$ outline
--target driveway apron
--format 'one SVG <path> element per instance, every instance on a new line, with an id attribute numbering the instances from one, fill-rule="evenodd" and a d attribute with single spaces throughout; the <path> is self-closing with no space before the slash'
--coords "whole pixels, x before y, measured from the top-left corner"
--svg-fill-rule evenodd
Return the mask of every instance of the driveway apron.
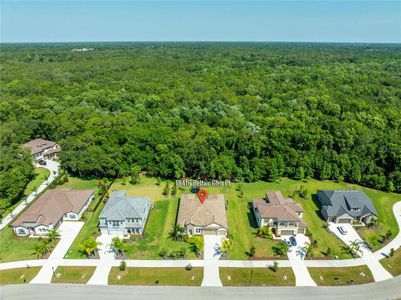
<path id="1" fill-rule="evenodd" d="M 215 235 L 204 235 L 204 275 L 203 280 L 201 286 L 214 286 L 221 287 L 222 285 L 219 274 L 219 260 L 221 253 L 219 249 L 221 245 L 222 241 L 221 242 L 222 237 Z"/>

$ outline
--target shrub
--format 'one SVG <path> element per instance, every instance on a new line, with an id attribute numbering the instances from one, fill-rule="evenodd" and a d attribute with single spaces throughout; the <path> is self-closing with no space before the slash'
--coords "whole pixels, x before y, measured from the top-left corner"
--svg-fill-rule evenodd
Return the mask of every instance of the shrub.
<path id="1" fill-rule="evenodd" d="M 189 264 L 184 268 L 188 271 L 191 271 L 192 270 L 192 266 L 193 265 Z"/>
<path id="2" fill-rule="evenodd" d="M 126 261 L 124 260 L 123 259 L 120 263 L 119 270 L 121 271 L 125 271 L 126 269 Z"/>

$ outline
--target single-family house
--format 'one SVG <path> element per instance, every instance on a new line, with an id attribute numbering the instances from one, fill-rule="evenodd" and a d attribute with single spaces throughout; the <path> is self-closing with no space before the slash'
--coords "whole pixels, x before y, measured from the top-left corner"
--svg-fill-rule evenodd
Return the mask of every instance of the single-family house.
<path id="1" fill-rule="evenodd" d="M 152 203 L 148 197 L 127 196 L 126 191 L 118 190 L 114 190 L 101 213 L 99 217 L 99 228 L 105 233 L 117 235 L 125 235 L 129 234 L 140 235 L 143 233 Z"/>
<path id="2" fill-rule="evenodd" d="M 36 161 L 44 159 L 56 159 L 58 158 L 58 154 L 61 150 L 60 146 L 55 142 L 47 140 L 41 139 L 34 139 L 22 145 L 23 148 L 26 148 L 30 150 L 33 157 Z"/>
<path id="3" fill-rule="evenodd" d="M 285 199 L 280 191 L 273 192 L 267 192 L 265 198 L 261 199 L 253 199 L 252 207 L 257 223 L 259 227 L 269 226 L 276 237 L 280 237 L 278 236 L 294 235 L 301 233 L 305 234 L 306 230 L 306 225 L 303 220 L 303 209 L 300 204 L 296 203 L 291 198 Z"/>
<path id="4" fill-rule="evenodd" d="M 92 190 L 48 190 L 42 195 L 17 218 L 11 225 L 16 235 L 21 236 L 34 235 L 46 235 L 49 230 L 59 227 L 64 220 L 79 220 L 93 199 L 94 191 Z"/>
<path id="5" fill-rule="evenodd" d="M 188 235 L 219 235 L 226 236 L 228 231 L 226 212 L 226 206 L 223 194 L 217 194 L 209 195 L 202 203 L 196 194 L 185 194 L 181 195 L 177 220 L 177 226 L 185 227 Z"/>
<path id="6" fill-rule="evenodd" d="M 373 219 L 377 219 L 378 215 L 374 206 L 370 198 L 363 192 L 359 190 L 317 190 L 318 201 L 321 203 L 321 214 L 326 221 L 337 223 L 351 223 L 354 221 L 358 221 L 367 224 L 371 223 Z"/>

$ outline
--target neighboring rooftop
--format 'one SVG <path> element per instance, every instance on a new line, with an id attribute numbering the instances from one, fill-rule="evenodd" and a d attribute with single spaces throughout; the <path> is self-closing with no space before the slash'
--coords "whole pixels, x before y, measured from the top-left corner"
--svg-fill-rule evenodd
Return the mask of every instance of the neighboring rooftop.
<path id="1" fill-rule="evenodd" d="M 370 198 L 363 192 L 359 190 L 320 190 L 317 192 L 319 201 L 322 206 L 322 213 L 324 217 L 337 217 L 345 214 L 346 213 L 353 217 L 363 216 L 370 213 L 377 216 L 376 210 Z"/>
<path id="2" fill-rule="evenodd" d="M 214 223 L 218 224 L 223 227 L 227 228 L 227 222 L 225 202 L 223 194 L 217 194 L 209 195 L 203 203 L 201 202 L 195 194 L 184 194 L 181 196 L 178 215 L 177 224 L 183 227 L 189 224 L 202 227 L 207 226 Z"/>
<path id="3" fill-rule="evenodd" d="M 82 209 L 87 201 L 94 192 L 93 190 L 48 190 L 35 201 L 21 216 L 16 219 L 12 225 L 12 227 L 22 226 L 26 226 L 25 223 L 29 223 L 29 227 L 35 227 L 39 225 L 44 225 L 49 226 L 50 224 L 55 225 L 63 218 L 64 214 L 70 212 L 79 213 Z"/>
<path id="4" fill-rule="evenodd" d="M 261 218 L 271 218 L 275 219 L 279 221 L 300 222 L 301 225 L 306 226 L 303 220 L 296 213 L 303 213 L 303 208 L 292 199 L 291 198 L 285 199 L 280 191 L 276 191 L 274 192 L 266 192 L 266 199 L 254 199 L 253 204 L 258 210 Z"/>
<path id="5" fill-rule="evenodd" d="M 47 149 L 54 147 L 56 144 L 57 143 L 52 141 L 41 139 L 34 139 L 22 145 L 23 147 L 28 148 L 31 150 L 31 154 L 34 154 L 39 153 Z M 57 151 L 53 151 L 55 152 L 59 152 L 59 150 Z M 53 149 L 56 150 L 58 149 Z"/>
<path id="6" fill-rule="evenodd" d="M 110 199 L 107 202 L 100 215 L 99 218 L 105 218 L 109 220 L 119 220 L 123 221 L 127 218 L 143 218 L 147 217 L 146 213 L 150 205 L 150 199 L 147 197 L 139 196 L 127 196 L 125 191 L 120 190 L 116 190 L 112 192 Z"/>

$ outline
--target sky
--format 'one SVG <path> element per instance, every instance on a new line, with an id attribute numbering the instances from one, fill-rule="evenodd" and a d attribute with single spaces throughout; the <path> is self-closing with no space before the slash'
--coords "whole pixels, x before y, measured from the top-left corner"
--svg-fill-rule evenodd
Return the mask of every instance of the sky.
<path id="1" fill-rule="evenodd" d="M 299 0 L 293 1 L 238 1 L 211 1 L 201 0 L 171 1 L 167 0 L 159 1 L 61 1 L 57 0 L 37 1 L 0 0 L 1 15 L 0 42 L 65 42 L 88 41 L 278 41 L 325 42 L 376 42 L 383 43 L 390 42 L 401 43 L 401 1 L 352 1 L 340 0 L 306 1 Z"/>

